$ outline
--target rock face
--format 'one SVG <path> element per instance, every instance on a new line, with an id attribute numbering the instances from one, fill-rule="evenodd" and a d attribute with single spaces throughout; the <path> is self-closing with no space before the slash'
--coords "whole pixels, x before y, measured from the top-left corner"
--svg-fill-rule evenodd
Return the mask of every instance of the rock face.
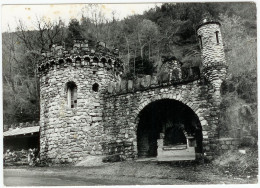
<path id="1" fill-rule="evenodd" d="M 175 100 L 192 109 L 198 118 L 202 128 L 203 150 L 207 157 L 211 158 L 215 155 L 218 121 L 220 94 L 219 90 L 226 73 L 226 66 L 221 35 L 218 23 L 205 21 L 197 30 L 203 41 L 202 54 L 203 59 L 202 66 L 202 72 L 199 77 L 187 80 L 183 76 L 180 64 L 174 60 L 170 75 L 161 80 L 153 76 L 147 76 L 133 80 L 121 80 L 119 77 L 122 70 L 122 63 L 117 59 L 118 51 L 111 52 L 102 45 L 97 49 L 91 50 L 85 42 L 76 41 L 72 51 L 67 51 L 60 46 L 53 47 L 52 51 L 44 54 L 45 58 L 39 66 L 41 108 L 40 125 L 40 154 L 41 160 L 46 160 L 56 163 L 80 161 L 89 155 L 97 155 L 118 156 L 122 159 L 133 159 L 137 157 L 137 128 L 139 120 L 139 114 L 144 107 L 153 102 L 163 99 Z M 215 31 L 218 31 L 218 43 L 214 42 Z"/>

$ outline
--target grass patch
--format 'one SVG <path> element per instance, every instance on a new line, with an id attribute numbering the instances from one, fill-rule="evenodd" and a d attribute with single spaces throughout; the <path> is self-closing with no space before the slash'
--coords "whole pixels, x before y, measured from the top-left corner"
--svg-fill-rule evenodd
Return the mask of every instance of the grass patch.
<path id="1" fill-rule="evenodd" d="M 236 176 L 245 178 L 257 177 L 258 173 L 258 152 L 257 148 L 243 148 L 243 150 L 247 150 L 245 154 L 243 154 L 238 151 L 229 151 L 217 158 L 213 161 L 213 165 L 217 167 L 219 171 L 230 176 Z"/>

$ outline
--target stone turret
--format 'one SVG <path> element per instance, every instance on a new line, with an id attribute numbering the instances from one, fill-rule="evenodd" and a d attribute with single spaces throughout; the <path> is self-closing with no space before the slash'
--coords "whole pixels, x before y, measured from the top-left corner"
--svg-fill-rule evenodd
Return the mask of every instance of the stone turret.
<path id="1" fill-rule="evenodd" d="M 44 52 L 42 61 L 38 64 L 38 70 L 40 81 L 40 131 L 41 141 L 40 145 L 41 159 L 48 159 L 53 162 L 57 161 L 72 162 L 77 160 L 89 154 L 98 155 L 102 155 L 101 140 L 104 136 L 102 123 L 103 109 L 104 100 L 103 99 L 104 92 L 107 91 L 108 83 L 117 81 L 119 76 L 123 70 L 121 61 L 118 58 L 118 49 L 109 50 L 104 43 L 99 42 L 95 48 L 90 48 L 86 40 L 74 40 L 74 44 L 73 48 L 69 50 L 64 48 L 63 46 L 53 45 L 50 52 Z M 58 155 L 57 150 L 68 155 Z M 73 140 L 68 142 L 69 138 Z"/>
<path id="2" fill-rule="evenodd" d="M 204 14 L 203 18 L 197 28 L 197 35 L 199 39 L 201 49 L 202 63 L 202 73 L 205 77 L 207 81 L 209 81 L 212 85 L 214 89 L 214 98 L 217 103 L 221 102 L 220 101 L 220 88 L 222 83 L 226 76 L 227 70 L 227 66 L 225 58 L 224 49 L 221 32 L 220 28 L 221 24 L 217 21 L 212 18 L 209 14 Z"/>

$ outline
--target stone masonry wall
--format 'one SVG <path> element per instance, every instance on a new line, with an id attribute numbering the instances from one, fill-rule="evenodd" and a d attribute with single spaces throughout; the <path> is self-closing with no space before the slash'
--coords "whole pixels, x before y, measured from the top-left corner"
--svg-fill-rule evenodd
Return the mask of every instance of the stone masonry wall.
<path id="1" fill-rule="evenodd" d="M 213 85 L 214 89 L 214 96 L 216 104 L 219 104 L 221 100 L 220 92 L 220 88 L 223 81 L 224 80 L 227 73 L 227 67 L 226 63 L 224 50 L 222 36 L 219 23 L 209 23 L 211 22 L 204 24 L 199 27 L 197 31 L 197 35 L 201 37 L 201 46 L 202 68 L 202 72 L 206 79 Z"/>
<path id="2" fill-rule="evenodd" d="M 102 122 L 104 100 L 103 100 L 102 96 L 105 90 L 107 90 L 107 82 L 115 81 L 115 78 L 111 72 L 102 67 L 73 65 L 72 63 L 68 63 L 61 66 L 56 66 L 56 65 L 40 78 L 40 87 L 41 91 L 40 96 L 40 105 L 41 109 L 40 124 L 40 145 L 41 159 L 47 159 L 54 163 L 65 162 L 72 162 L 80 160 L 85 156 L 89 154 L 96 155 L 102 154 L 101 141 L 105 138 L 103 130 L 103 120 Z M 72 108 L 68 107 L 67 103 L 66 82 L 73 81 L 77 86 L 77 108 Z M 99 92 L 92 91 L 92 86 L 95 82 L 99 84 Z"/>
<path id="3" fill-rule="evenodd" d="M 106 138 L 102 144 L 105 154 L 121 154 L 121 157 L 126 158 L 135 158 L 137 155 L 137 141 L 136 134 L 138 123 L 138 115 L 143 108 L 150 103 L 162 99 L 171 99 L 179 101 L 191 108 L 199 118 L 202 127 L 203 139 L 203 149 L 209 159 L 211 159 L 214 154 L 214 146 L 212 145 L 213 141 L 218 137 L 216 129 L 218 121 L 217 117 L 218 109 L 213 103 L 213 99 L 212 97 L 214 92 L 213 88 L 203 84 L 198 81 L 194 81 L 186 84 L 170 85 L 165 87 L 153 88 L 146 90 L 141 90 L 130 93 L 108 94 L 105 98 L 103 118 L 104 116 L 104 131 Z"/>
<path id="4" fill-rule="evenodd" d="M 217 154 L 220 155 L 228 151 L 230 151 L 237 150 L 239 146 L 240 142 L 238 138 L 222 138 L 215 140 L 216 144 L 216 146 Z"/>
<path id="5" fill-rule="evenodd" d="M 201 52 L 202 54 L 202 60 L 203 68 L 221 65 L 226 65 L 226 63 L 223 45 L 222 37 L 220 28 L 219 24 L 215 24 L 207 23 L 209 24 L 202 25 L 197 31 L 198 36 L 201 36 L 202 42 Z M 216 34 L 215 32 L 218 32 L 219 43 L 217 43 Z"/>

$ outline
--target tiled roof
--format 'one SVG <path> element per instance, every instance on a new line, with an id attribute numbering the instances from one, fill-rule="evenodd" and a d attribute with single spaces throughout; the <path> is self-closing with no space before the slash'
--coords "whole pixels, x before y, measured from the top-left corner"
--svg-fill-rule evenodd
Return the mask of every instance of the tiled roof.
<path id="1" fill-rule="evenodd" d="M 23 135 L 31 133 L 39 132 L 39 126 L 35 126 L 31 127 L 17 128 L 10 130 L 9 130 L 3 133 L 4 138 L 5 137 L 8 136 Z"/>

